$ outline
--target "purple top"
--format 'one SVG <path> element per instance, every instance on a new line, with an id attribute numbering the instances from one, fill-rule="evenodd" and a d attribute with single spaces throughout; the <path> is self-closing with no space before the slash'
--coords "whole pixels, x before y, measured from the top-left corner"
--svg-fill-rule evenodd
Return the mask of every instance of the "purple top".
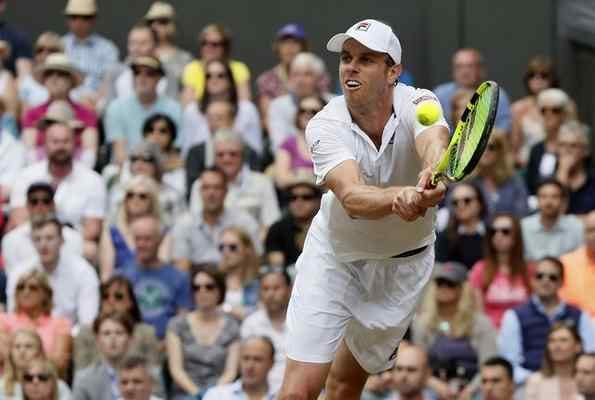
<path id="1" fill-rule="evenodd" d="M 313 169 L 313 163 L 311 158 L 305 159 L 299 150 L 296 136 L 289 136 L 283 143 L 280 148 L 288 152 L 290 156 L 291 160 L 291 169 L 295 170 L 299 168 L 306 168 Z"/>

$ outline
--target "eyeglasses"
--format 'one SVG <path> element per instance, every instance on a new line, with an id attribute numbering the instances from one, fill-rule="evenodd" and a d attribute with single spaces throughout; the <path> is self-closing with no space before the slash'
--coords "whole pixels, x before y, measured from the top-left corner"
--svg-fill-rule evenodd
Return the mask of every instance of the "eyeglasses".
<path id="1" fill-rule="evenodd" d="M 293 202 L 299 200 L 307 201 L 311 201 L 315 199 L 317 197 L 313 194 L 291 194 L 289 197 L 290 202 Z"/>
<path id="2" fill-rule="evenodd" d="M 169 18 L 154 18 L 156 19 L 152 19 L 148 22 L 151 24 L 155 23 L 161 25 L 167 25 L 171 23 L 173 21 Z"/>
<path id="3" fill-rule="evenodd" d="M 155 162 L 155 158 L 153 156 L 149 155 L 139 156 L 141 155 L 133 155 L 135 156 L 130 156 L 130 161 L 133 163 L 137 161 L 141 161 L 146 162 L 153 163 Z"/>
<path id="4" fill-rule="evenodd" d="M 201 42 L 201 46 L 203 47 L 207 46 L 208 47 L 222 47 L 224 46 L 224 42 L 222 41 L 206 41 L 206 40 Z"/>
<path id="5" fill-rule="evenodd" d="M 455 208 L 456 207 L 463 205 L 467 206 L 468 205 L 474 200 L 475 200 L 475 197 L 463 197 L 461 198 L 452 200 L 452 204 Z"/>
<path id="6" fill-rule="evenodd" d="M 228 250 L 231 252 L 236 252 L 240 249 L 239 248 L 238 244 L 233 243 L 231 244 L 220 243 L 222 244 L 219 244 L 218 248 L 220 252 L 225 252 L 223 251 Z"/>
<path id="7" fill-rule="evenodd" d="M 551 114 L 559 115 L 563 112 L 563 108 L 561 107 L 542 107 L 540 110 L 542 114 L 553 113 Z"/>
<path id="8" fill-rule="evenodd" d="M 25 373 L 23 376 L 24 381 L 28 383 L 30 383 L 36 381 L 36 380 L 40 382 L 48 382 L 50 378 L 49 374 L 42 373 L 36 374 Z"/>
<path id="9" fill-rule="evenodd" d="M 321 111 L 321 109 L 317 108 L 304 108 L 300 107 L 298 111 L 301 113 L 312 115 L 314 115 Z"/>
<path id="10" fill-rule="evenodd" d="M 89 21 L 95 18 L 95 16 L 93 15 L 68 15 L 68 18 L 72 20 L 79 19 L 86 20 L 84 21 Z"/>
<path id="11" fill-rule="evenodd" d="M 511 235 L 512 231 L 512 229 L 507 227 L 491 227 L 490 226 L 489 231 L 491 235 L 495 235 L 497 233 L 501 233 L 502 235 L 507 236 Z"/>
<path id="12" fill-rule="evenodd" d="M 48 197 L 33 197 L 28 199 L 28 203 L 33 206 L 36 206 L 42 204 L 47 206 L 52 204 L 52 198 Z"/>
<path id="13" fill-rule="evenodd" d="M 132 68 L 134 76 L 141 76 L 156 77 L 161 75 L 159 71 L 152 69 L 146 69 Z"/>
<path id="14" fill-rule="evenodd" d="M 131 191 L 126 193 L 126 198 L 127 200 L 135 198 L 135 197 L 141 200 L 146 200 L 150 197 L 149 196 L 147 193 L 139 192 L 133 192 Z"/>
<path id="15" fill-rule="evenodd" d="M 111 293 L 107 292 L 102 295 L 103 300 L 108 300 L 111 298 L 116 299 L 114 300 L 120 301 L 124 300 L 125 296 L 124 292 L 119 292 L 119 291 Z"/>
<path id="16" fill-rule="evenodd" d="M 547 279 L 551 282 L 553 283 L 557 283 L 560 279 L 560 276 L 557 274 L 551 274 L 539 272 L 538 271 L 535 275 L 536 279 L 539 280 L 543 280 Z"/>
<path id="17" fill-rule="evenodd" d="M 459 286 L 460 285 L 455 282 L 451 281 L 447 279 L 442 278 L 439 278 L 435 279 L 436 286 L 439 287 L 455 288 Z"/>
<path id="18" fill-rule="evenodd" d="M 227 78 L 227 76 L 225 73 L 221 72 L 222 73 L 207 73 L 206 76 L 207 79 L 215 78 L 222 79 Z"/>
<path id="19" fill-rule="evenodd" d="M 36 284 L 33 284 L 21 283 L 16 286 L 17 291 L 22 291 L 26 289 L 32 292 L 37 292 L 40 288 L 40 286 Z"/>
<path id="20" fill-rule="evenodd" d="M 192 284 L 192 287 L 193 291 L 198 292 L 199 292 L 204 289 L 206 291 L 212 291 L 216 289 L 216 285 L 213 283 L 210 283 L 206 284 Z"/>
<path id="21" fill-rule="evenodd" d="M 531 72 L 527 75 L 528 77 L 528 79 L 532 79 L 538 77 L 542 79 L 546 80 L 550 79 L 550 75 L 546 73 L 540 72 Z"/>

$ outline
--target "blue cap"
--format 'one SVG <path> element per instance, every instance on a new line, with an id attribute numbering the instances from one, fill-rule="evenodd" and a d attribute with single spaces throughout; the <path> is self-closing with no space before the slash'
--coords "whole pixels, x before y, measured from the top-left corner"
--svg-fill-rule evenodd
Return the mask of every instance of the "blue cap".
<path id="1" fill-rule="evenodd" d="M 276 37 L 279 39 L 287 37 L 291 37 L 302 40 L 306 39 L 306 34 L 302 25 L 295 23 L 289 23 L 280 28 L 277 32 Z"/>

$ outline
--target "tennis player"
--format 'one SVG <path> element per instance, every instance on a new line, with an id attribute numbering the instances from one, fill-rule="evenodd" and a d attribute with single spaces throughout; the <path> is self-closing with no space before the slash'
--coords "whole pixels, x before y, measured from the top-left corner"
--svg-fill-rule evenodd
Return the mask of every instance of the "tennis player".
<path id="1" fill-rule="evenodd" d="M 430 189 L 431 170 L 447 147 L 449 135 L 448 126 L 443 117 L 431 126 L 422 126 L 415 118 L 415 106 L 423 100 L 439 102 L 432 92 L 407 86 L 397 82 L 401 71 L 401 45 L 389 25 L 369 19 L 355 24 L 344 33 L 333 36 L 326 45 L 328 50 L 340 53 L 339 73 L 344 96 L 335 97 L 307 126 L 306 134 L 312 155 L 317 182 L 330 190 L 323 196 L 321 208 L 310 227 L 302 253 L 297 262 L 297 274 L 287 315 L 288 335 L 286 344 L 288 357 L 280 399 L 316 399 L 326 383 L 326 399 L 359 399 L 367 376 L 393 367 L 398 346 L 409 325 L 423 289 L 430 279 L 434 262 L 434 207 L 443 199 L 446 189 L 443 182 Z"/>

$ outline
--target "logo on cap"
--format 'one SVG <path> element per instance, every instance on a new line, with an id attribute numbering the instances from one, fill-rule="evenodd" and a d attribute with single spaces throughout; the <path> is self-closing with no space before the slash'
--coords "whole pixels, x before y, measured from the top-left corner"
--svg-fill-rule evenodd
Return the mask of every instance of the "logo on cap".
<path id="1" fill-rule="evenodd" d="M 356 30 L 363 31 L 367 31 L 371 25 L 370 22 L 361 22 L 360 25 L 359 23 L 355 29 Z"/>

